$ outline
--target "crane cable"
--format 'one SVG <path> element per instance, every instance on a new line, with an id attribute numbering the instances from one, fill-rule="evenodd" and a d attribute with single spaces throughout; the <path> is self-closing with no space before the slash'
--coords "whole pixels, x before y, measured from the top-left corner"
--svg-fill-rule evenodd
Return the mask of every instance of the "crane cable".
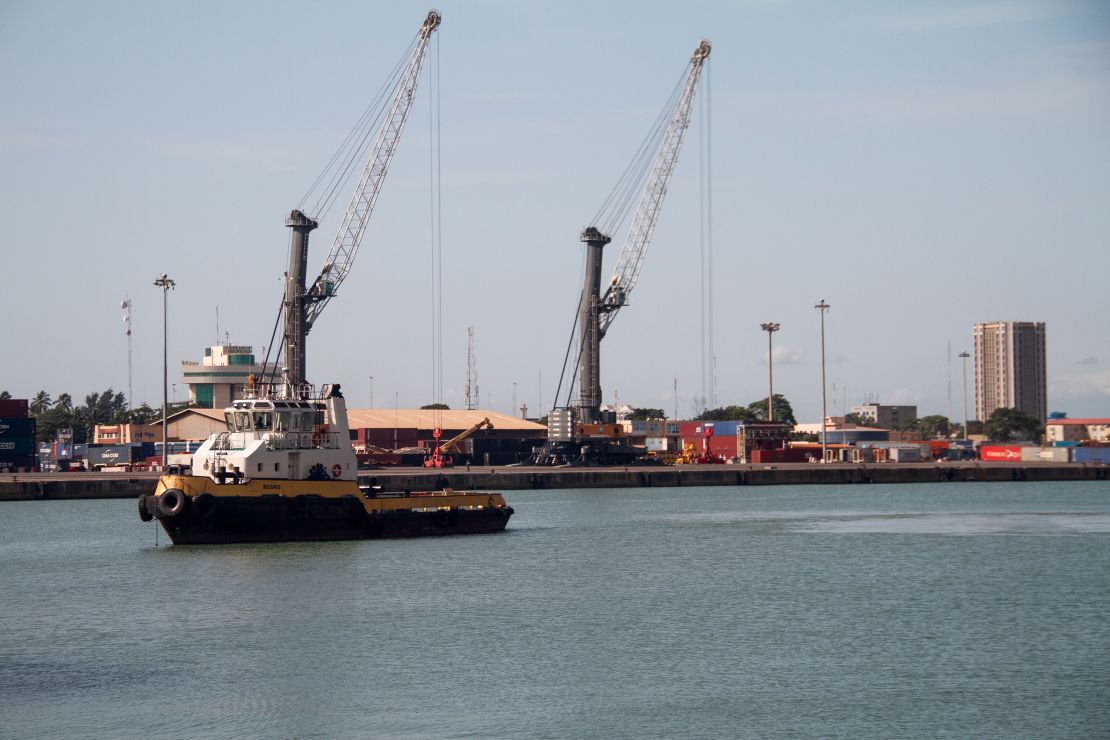
<path id="1" fill-rule="evenodd" d="M 608 235 L 612 235 L 624 223 L 632 209 L 635 201 L 647 178 L 647 174 L 656 158 L 664 134 L 682 91 L 688 72 L 683 73 L 630 162 L 608 195 L 590 223 Z"/>
<path id="2" fill-rule="evenodd" d="M 433 405 L 437 406 L 433 413 L 436 428 L 442 428 L 442 409 L 438 408 L 442 403 L 444 391 L 443 374 L 443 260 L 441 139 L 440 92 L 440 58 L 439 39 L 438 34 L 430 48 L 432 63 L 428 65 L 429 93 L 429 214 L 431 257 L 432 312 L 431 321 L 432 357 L 432 395 Z"/>
<path id="3" fill-rule="evenodd" d="M 401 81 L 402 73 L 420 38 L 419 32 L 399 59 L 388 77 L 333 155 L 299 202 L 298 209 L 302 210 L 314 193 L 320 191 L 311 213 L 313 219 L 320 220 L 327 216 L 340 192 L 346 192 L 347 186 L 359 164 L 365 161 L 366 152 L 371 143 L 373 132 L 380 130 L 387 107 L 386 103 L 393 98 Z M 320 190 L 321 184 L 327 181 L 326 185 Z"/>
<path id="4" fill-rule="evenodd" d="M 702 403 L 704 412 L 707 402 L 716 408 L 716 360 L 714 346 L 713 254 L 712 241 L 712 166 L 711 88 L 710 65 L 705 66 L 705 93 L 700 99 L 699 152 L 699 235 L 702 271 L 701 280 L 702 310 Z M 706 396 L 706 382 L 708 376 L 708 400 Z"/>

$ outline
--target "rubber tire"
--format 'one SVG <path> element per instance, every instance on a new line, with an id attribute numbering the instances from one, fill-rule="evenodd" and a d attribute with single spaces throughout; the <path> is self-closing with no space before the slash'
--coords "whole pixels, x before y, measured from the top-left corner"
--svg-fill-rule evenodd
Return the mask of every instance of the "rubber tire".
<path id="1" fill-rule="evenodd" d="M 155 514 L 159 519 L 170 519 L 182 513 L 185 509 L 188 498 L 181 489 L 167 489 L 157 495 L 155 505 L 156 509 Z"/>
<path id="2" fill-rule="evenodd" d="M 138 508 L 140 519 L 144 522 L 152 521 L 154 517 L 148 508 L 148 502 L 151 495 L 143 493 L 138 498 Z"/>
<path id="3" fill-rule="evenodd" d="M 218 506 L 217 500 L 214 495 L 207 493 L 203 493 L 193 497 L 192 504 L 192 508 L 196 517 L 201 520 L 207 520 L 213 516 Z"/>

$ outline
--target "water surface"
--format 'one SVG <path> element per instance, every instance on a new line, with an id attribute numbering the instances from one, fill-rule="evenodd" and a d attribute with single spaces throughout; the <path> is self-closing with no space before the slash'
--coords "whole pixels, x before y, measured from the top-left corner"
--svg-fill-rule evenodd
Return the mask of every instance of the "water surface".
<path id="1" fill-rule="evenodd" d="M 397 541 L 175 548 L 138 519 L 134 501 L 43 501 L 0 504 L 0 736 L 193 737 L 656 737 L 1106 737 L 1110 732 L 1110 489 L 1104 482 L 544 491 L 507 493 L 517 512 L 505 534 Z"/>

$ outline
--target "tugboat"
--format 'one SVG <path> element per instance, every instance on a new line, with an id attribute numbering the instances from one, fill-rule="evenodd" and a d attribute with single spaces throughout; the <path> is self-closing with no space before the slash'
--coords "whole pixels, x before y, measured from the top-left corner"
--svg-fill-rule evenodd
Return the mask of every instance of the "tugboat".
<path id="1" fill-rule="evenodd" d="M 280 383 L 248 381 L 242 396 L 225 409 L 227 431 L 212 435 L 194 454 L 190 475 L 162 475 L 153 494 L 143 494 L 138 501 L 139 515 L 145 522 L 157 518 L 175 544 L 200 544 L 355 539 L 498 532 L 504 530 L 513 510 L 499 493 L 444 490 L 390 494 L 360 489 L 357 478 L 357 459 L 351 445 L 345 403 L 338 384 L 324 385 L 318 395 L 306 380 L 306 337 L 314 322 L 348 274 L 402 130 L 410 112 L 429 38 L 441 22 L 439 12 L 430 11 L 418 32 L 410 58 L 380 116 L 366 116 L 360 125 L 383 122 L 323 269 L 309 289 L 305 279 L 310 233 L 319 222 L 296 209 L 284 221 L 292 230 L 283 302 L 285 360 Z M 332 159 L 337 173 L 351 172 L 361 148 L 348 150 L 349 160 Z M 370 140 L 368 131 L 353 140 Z M 318 183 L 331 181 L 322 175 Z"/>
<path id="2" fill-rule="evenodd" d="M 161 475 L 154 494 L 142 494 L 137 502 L 142 521 L 158 520 L 175 545 L 388 538 L 498 532 L 504 530 L 513 511 L 500 493 L 443 490 L 392 494 L 359 488 L 357 477 L 357 458 L 351 446 L 344 398 L 338 384 L 325 385 L 317 396 L 309 385 L 273 388 L 249 382 L 243 396 L 225 409 L 228 431 L 211 435 L 194 454 L 191 475 Z"/>

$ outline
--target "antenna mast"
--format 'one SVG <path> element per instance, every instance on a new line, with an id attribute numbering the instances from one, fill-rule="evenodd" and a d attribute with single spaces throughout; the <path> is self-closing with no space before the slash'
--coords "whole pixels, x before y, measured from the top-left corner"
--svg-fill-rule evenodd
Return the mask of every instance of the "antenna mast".
<path id="1" fill-rule="evenodd" d="M 468 339 L 467 362 L 467 371 L 465 387 L 465 409 L 470 410 L 475 409 L 479 403 L 479 392 L 477 382 L 476 369 L 476 365 L 474 353 L 474 327 L 472 326 L 467 328 Z"/>

